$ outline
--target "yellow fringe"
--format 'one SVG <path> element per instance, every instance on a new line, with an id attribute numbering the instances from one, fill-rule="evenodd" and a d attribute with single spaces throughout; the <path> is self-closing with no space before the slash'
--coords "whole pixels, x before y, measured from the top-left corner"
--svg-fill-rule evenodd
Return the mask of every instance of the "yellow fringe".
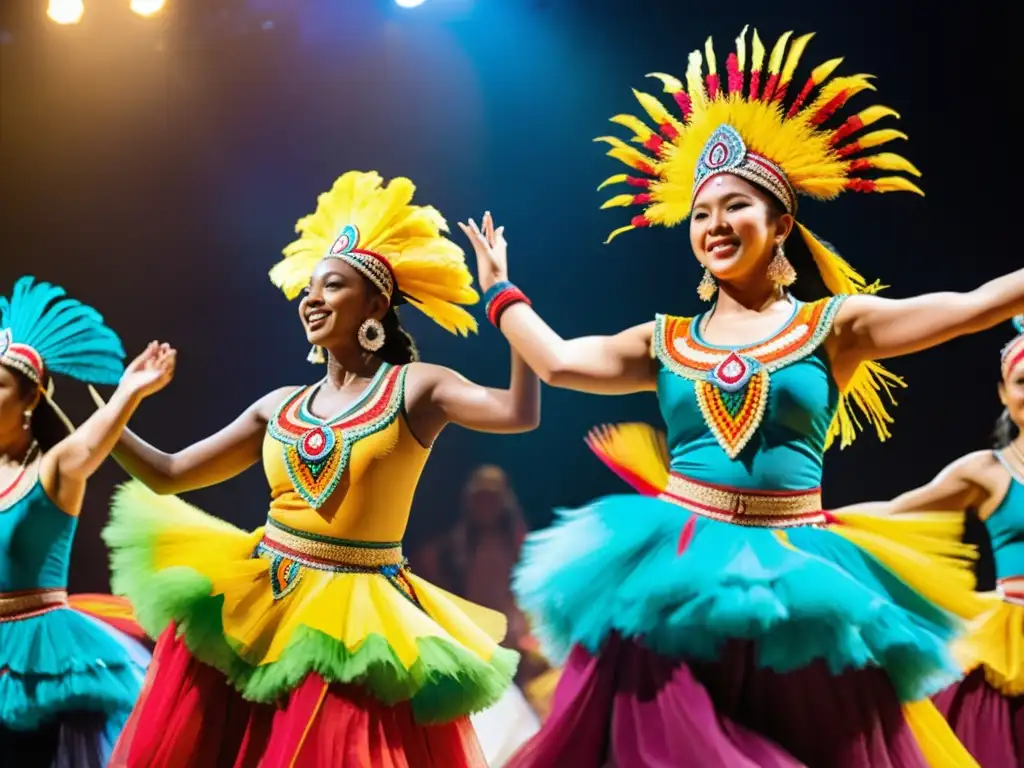
<path id="1" fill-rule="evenodd" d="M 591 449 L 618 471 L 623 470 L 658 491 L 664 490 L 668 484 L 670 459 L 664 433 L 644 423 L 627 423 L 597 427 L 588 434 L 586 440 Z"/>
<path id="2" fill-rule="evenodd" d="M 951 728 L 929 699 L 903 705 L 904 717 L 916 740 L 920 749 L 931 768 L 977 768 L 978 764 L 957 738 Z"/>
<path id="3" fill-rule="evenodd" d="M 853 513 L 837 514 L 838 524 L 828 529 L 870 554 L 910 587 L 931 602 L 965 621 L 975 620 L 990 610 L 991 604 L 973 591 L 975 582 L 973 565 L 978 555 L 974 547 L 961 541 L 963 530 L 963 514 L 937 512 L 887 516 L 883 517 Z"/>

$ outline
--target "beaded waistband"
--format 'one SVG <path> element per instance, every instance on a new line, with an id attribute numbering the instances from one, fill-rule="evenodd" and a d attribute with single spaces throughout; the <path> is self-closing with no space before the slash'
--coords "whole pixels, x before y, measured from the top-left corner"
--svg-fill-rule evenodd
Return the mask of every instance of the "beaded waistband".
<path id="1" fill-rule="evenodd" d="M 16 620 L 40 614 L 50 610 L 67 606 L 67 591 L 62 589 L 35 589 L 15 592 L 0 592 L 0 622 Z"/>
<path id="2" fill-rule="evenodd" d="M 268 518 L 261 541 L 257 547 L 257 554 L 272 557 L 282 557 L 314 569 L 332 571 L 365 572 L 375 572 L 383 570 L 396 570 L 406 566 L 400 542 L 370 542 L 339 539 L 294 529 Z"/>
<path id="3" fill-rule="evenodd" d="M 999 579 L 997 579 L 996 591 L 1005 601 L 1024 605 L 1024 576 L 1016 576 Z"/>
<path id="4" fill-rule="evenodd" d="M 706 484 L 672 472 L 665 490 L 658 498 L 678 505 L 696 514 L 716 520 L 744 526 L 779 528 L 826 524 L 828 517 L 823 509 L 820 489 L 790 492 L 758 492 Z"/>

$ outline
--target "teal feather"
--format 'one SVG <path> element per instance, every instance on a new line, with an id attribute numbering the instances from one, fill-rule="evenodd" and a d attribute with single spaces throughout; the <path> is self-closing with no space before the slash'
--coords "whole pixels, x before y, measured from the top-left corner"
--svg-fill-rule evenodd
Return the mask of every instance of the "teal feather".
<path id="1" fill-rule="evenodd" d="M 1024 314 L 1020 315 L 1013 317 L 1012 322 L 1016 330 L 1020 333 L 1024 333 Z"/>
<path id="2" fill-rule="evenodd" d="M 63 288 L 26 276 L 17 280 L 10 298 L 0 297 L 0 328 L 9 328 L 14 342 L 31 346 L 40 354 L 48 371 L 90 383 L 112 385 L 117 384 L 123 372 L 125 352 L 117 334 L 105 324 L 102 316 L 95 309 L 67 296 Z"/>

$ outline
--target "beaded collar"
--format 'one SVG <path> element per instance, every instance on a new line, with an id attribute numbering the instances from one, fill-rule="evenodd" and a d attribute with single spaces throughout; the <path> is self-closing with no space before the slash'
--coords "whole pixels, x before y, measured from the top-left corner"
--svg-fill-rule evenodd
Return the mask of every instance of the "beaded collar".
<path id="1" fill-rule="evenodd" d="M 653 342 L 653 353 L 669 371 L 681 377 L 693 381 L 698 404 L 707 425 L 727 455 L 734 460 L 760 427 L 767 404 L 771 373 L 811 355 L 828 336 L 835 317 L 845 297 L 837 296 L 807 304 L 794 300 L 793 314 L 781 329 L 768 338 L 748 346 L 726 347 L 709 344 L 701 339 L 699 329 L 703 315 L 691 319 L 657 314 Z"/>
<path id="2" fill-rule="evenodd" d="M 328 419 L 321 419 L 312 414 L 308 405 L 324 383 L 301 388 L 286 399 L 275 413 L 268 426 L 268 434 L 282 444 L 283 455 L 289 476 L 296 491 L 313 509 L 319 509 L 336 488 L 348 465 L 353 447 L 359 440 L 383 430 L 395 421 L 402 408 L 406 368 L 382 364 L 362 394 L 339 414 Z"/>

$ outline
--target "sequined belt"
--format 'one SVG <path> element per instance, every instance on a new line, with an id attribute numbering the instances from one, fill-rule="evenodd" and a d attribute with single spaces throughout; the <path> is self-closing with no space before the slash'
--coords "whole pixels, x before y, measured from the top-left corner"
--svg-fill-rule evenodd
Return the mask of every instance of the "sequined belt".
<path id="1" fill-rule="evenodd" d="M 665 491 L 657 497 L 678 505 L 696 514 L 716 520 L 744 526 L 779 528 L 826 524 L 830 518 L 823 509 L 820 489 L 789 492 L 757 492 L 703 483 L 672 472 Z"/>
<path id="2" fill-rule="evenodd" d="M 17 620 L 40 614 L 55 609 L 67 606 L 67 591 L 60 589 L 35 589 L 15 592 L 0 592 L 0 622 Z"/>
<path id="3" fill-rule="evenodd" d="M 270 583 L 275 601 L 279 600 L 295 589 L 301 578 L 303 567 L 328 572 L 378 574 L 384 576 L 403 594 L 418 605 L 418 599 L 407 577 L 408 565 L 403 555 L 400 542 L 375 542 L 344 540 L 294 529 L 268 518 L 262 538 L 253 554 L 270 561 Z"/>
<path id="4" fill-rule="evenodd" d="M 1024 576 L 1015 576 L 997 580 L 996 590 L 1002 599 L 1008 602 L 1024 605 Z"/>
<path id="5" fill-rule="evenodd" d="M 344 540 L 294 529 L 268 518 L 261 541 L 257 548 L 258 554 L 270 557 L 280 556 L 318 570 L 350 572 L 369 572 L 398 570 L 406 565 L 400 542 L 372 542 Z"/>

